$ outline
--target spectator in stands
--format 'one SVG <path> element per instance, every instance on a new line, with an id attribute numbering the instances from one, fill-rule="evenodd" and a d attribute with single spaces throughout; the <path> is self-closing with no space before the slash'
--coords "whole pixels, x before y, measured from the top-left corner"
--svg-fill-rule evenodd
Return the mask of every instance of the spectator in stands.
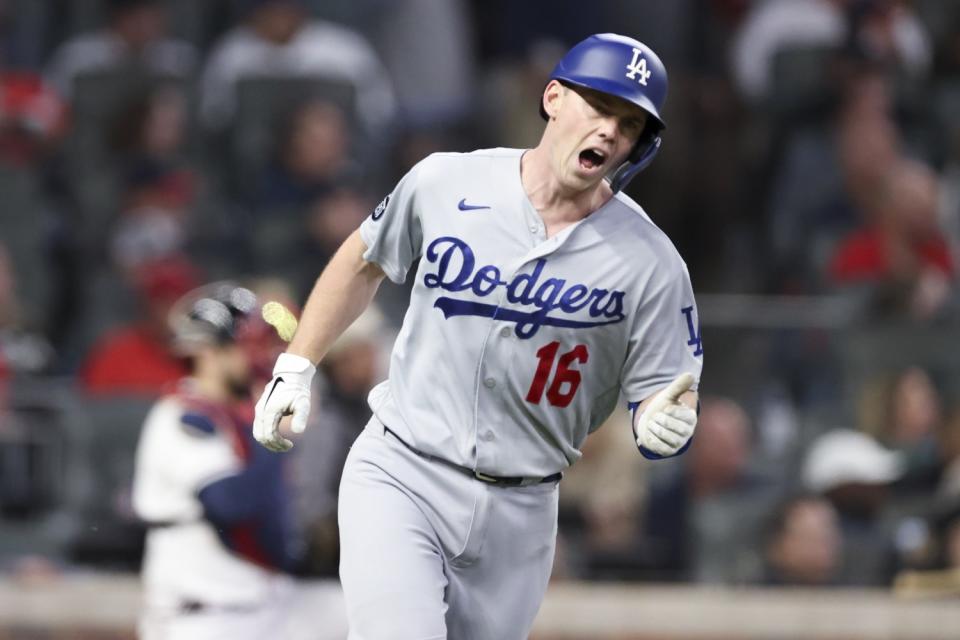
<path id="1" fill-rule="evenodd" d="M 807 495 L 791 498 L 778 508 L 772 521 L 764 548 L 766 571 L 764 582 L 771 585 L 786 585 L 810 587 L 819 587 L 835 585 L 838 579 L 842 554 L 842 539 L 836 511 L 828 501 L 820 497 Z"/>
<path id="2" fill-rule="evenodd" d="M 644 540 L 657 564 L 657 577 L 708 582 L 740 582 L 756 579 L 761 569 L 753 559 L 752 547 L 760 533 L 768 502 L 773 498 L 774 482 L 760 482 L 749 466 L 753 447 L 750 419 L 745 410 L 734 400 L 722 397 L 702 398 L 698 432 L 680 472 L 665 480 L 655 479 L 651 485 L 647 508 L 644 518 Z"/>
<path id="3" fill-rule="evenodd" d="M 874 195 L 889 174 L 901 160 L 902 152 L 901 135 L 893 119 L 895 108 L 893 89 L 889 80 L 877 69 L 866 68 L 852 78 L 846 85 L 837 113 L 836 140 L 835 144 L 840 163 L 840 174 L 854 213 L 868 209 L 873 202 Z"/>
<path id="4" fill-rule="evenodd" d="M 908 596 L 938 596 L 960 594 L 960 409 L 955 407 L 936 434 L 938 446 L 937 454 L 941 472 L 933 492 L 926 487 L 926 491 L 915 498 L 923 508 L 917 515 L 925 516 L 925 520 L 916 516 L 911 524 L 911 553 L 903 558 L 901 565 L 904 570 L 897 575 L 894 587 L 897 593 Z"/>
<path id="5" fill-rule="evenodd" d="M 109 147 L 122 167 L 151 160 L 162 164 L 173 165 L 183 162 L 187 144 L 187 108 L 185 96 L 181 92 L 169 87 L 160 87 L 144 93 L 123 108 L 113 121 L 108 132 Z"/>
<path id="6" fill-rule="evenodd" d="M 304 531 L 307 548 L 304 572 L 310 575 L 335 576 L 337 572 L 339 548 L 336 517 L 339 480 L 350 447 L 371 415 L 366 396 L 370 390 L 383 376 L 389 351 L 389 339 L 386 321 L 375 306 L 369 308 L 333 345 L 321 365 L 315 392 L 318 411 L 311 416 L 311 423 L 298 440 L 297 447 L 292 451 L 294 469 L 297 516 Z"/>
<path id="7" fill-rule="evenodd" d="M 62 95 L 69 99 L 73 92 L 73 82 L 79 76 L 86 73 L 138 67 L 159 75 L 187 79 L 195 70 L 198 55 L 190 43 L 168 37 L 166 4 L 160 0 L 109 0 L 109 18 L 106 27 L 97 31 L 80 35 L 63 43 L 53 55 L 47 70 L 47 77 Z"/>
<path id="8" fill-rule="evenodd" d="M 110 250 L 115 265 L 125 273 L 135 272 L 140 264 L 181 255 L 186 249 L 189 235 L 188 224 L 195 190 L 194 177 L 188 170 L 174 167 L 153 159 L 144 159 L 125 168 L 124 185 L 120 216 L 110 236 Z"/>
<path id="9" fill-rule="evenodd" d="M 932 42 L 924 26 L 906 4 L 890 0 L 869 0 L 857 2 L 846 0 L 770 0 L 755 3 L 735 37 L 732 49 L 733 75 L 742 94 L 752 102 L 761 103 L 768 98 L 771 87 L 774 58 L 779 52 L 801 48 L 819 48 L 846 49 L 858 57 L 902 69 L 910 75 L 922 77 L 927 73 L 932 61 Z"/>
<path id="10" fill-rule="evenodd" d="M 470 115 L 476 99 L 474 58 L 476 50 L 470 3 L 465 0 L 392 0 L 383 3 L 374 11 L 377 27 L 371 39 L 375 41 L 390 75 L 393 79 L 404 126 L 436 131 L 462 123 Z"/>
<path id="11" fill-rule="evenodd" d="M 912 366 L 904 369 L 892 377 L 886 376 L 877 384 L 868 387 L 862 404 L 864 411 L 863 420 L 864 430 L 876 437 L 881 444 L 904 453 L 904 476 L 896 485 L 897 495 L 926 497 L 937 487 L 943 468 L 943 452 L 941 448 L 941 432 L 944 426 L 943 412 L 941 395 L 928 372 L 920 366 Z"/>
<path id="12" fill-rule="evenodd" d="M 844 585 L 867 586 L 888 585 L 895 569 L 896 556 L 893 538 L 897 522 L 890 520 L 891 515 L 887 511 L 891 485 L 903 476 L 904 464 L 901 454 L 886 449 L 865 433 L 844 429 L 838 429 L 826 433 L 814 441 L 805 458 L 802 473 L 804 489 L 827 499 L 838 512 L 843 539 L 844 556 L 838 579 Z"/>
<path id="13" fill-rule="evenodd" d="M 779 281 L 775 283 L 779 289 L 792 293 L 821 292 L 827 285 L 827 265 L 837 243 L 860 224 L 865 209 L 871 206 L 883 181 L 900 161 L 900 134 L 892 119 L 893 103 L 889 82 L 875 70 L 865 69 L 844 85 L 842 100 L 834 114 L 814 131 L 804 127 L 783 151 L 784 157 L 773 183 L 773 192 L 770 204 L 769 241 Z"/>
<path id="14" fill-rule="evenodd" d="M 960 569 L 960 508 L 946 521 L 945 550 L 946 565 L 956 572 Z"/>
<path id="15" fill-rule="evenodd" d="M 68 128 L 66 106 L 53 88 L 34 72 L 24 69 L 8 69 L 2 57 L 8 52 L 0 45 L 0 203 L 0 243 L 7 245 L 1 250 L 11 270 L 16 272 L 18 283 L 17 323 L 21 328 L 44 333 L 56 341 L 59 328 L 65 324 L 57 317 L 63 300 L 70 296 L 65 292 L 63 266 L 72 239 L 65 229 L 68 224 L 55 196 L 56 161 Z M 5 11 L 0 7 L 0 43 L 4 43 L 2 21 Z"/>
<path id="16" fill-rule="evenodd" d="M 356 189 L 346 186 L 331 191 L 311 203 L 306 224 L 306 232 L 310 242 L 309 252 L 313 257 L 313 265 L 324 265 L 340 245 L 372 211 L 374 206 L 369 199 Z"/>
<path id="17" fill-rule="evenodd" d="M 948 243 L 937 225 L 938 179 L 931 169 L 917 162 L 902 160 L 876 185 L 872 195 L 872 206 L 864 212 L 866 218 L 862 226 L 841 241 L 830 261 L 829 276 L 834 285 L 868 285 L 875 287 L 881 309 L 890 309 L 926 319 L 937 313 L 948 300 L 954 274 L 954 266 Z"/>
<path id="18" fill-rule="evenodd" d="M 254 231 L 251 235 L 252 257 L 251 267 L 255 272 L 279 276 L 291 283 L 298 296 L 306 296 L 316 279 L 316 269 L 323 267 L 343 240 L 369 215 L 374 206 L 368 198 L 348 185 L 330 186 L 328 190 L 302 208 L 275 210 L 268 216 L 258 217 L 254 222 Z"/>
<path id="19" fill-rule="evenodd" d="M 236 84 L 244 79 L 259 76 L 329 79 L 349 82 L 355 87 L 357 116 L 364 130 L 372 137 L 383 133 L 395 116 L 396 102 L 389 78 L 371 46 L 363 37 L 347 28 L 331 23 L 310 19 L 303 0 L 244 0 L 246 18 L 244 23 L 227 33 L 213 48 L 203 74 L 201 90 L 201 115 L 206 126 L 213 130 L 223 130 L 231 124 L 236 108 Z"/>
<path id="20" fill-rule="evenodd" d="M 67 128 L 66 107 L 57 94 L 40 76 L 28 71 L 5 69 L 0 63 L 0 164 L 24 167 L 34 166 L 60 142 Z"/>
<path id="21" fill-rule="evenodd" d="M 283 348 L 278 337 L 260 316 L 260 302 L 251 290 L 223 281 L 194 290 L 173 305 L 169 326 L 178 352 L 189 358 L 191 376 L 157 402 L 145 421 L 137 450 L 133 492 L 134 509 L 148 526 L 143 572 L 145 603 L 139 630 L 143 640 L 178 638 L 251 638 L 286 637 L 287 607 L 293 584 L 283 575 L 297 565 L 296 534 L 287 495 L 286 457 L 271 454 L 255 444 L 251 429 L 253 414 L 251 392 L 267 383 L 254 372 L 270 368 L 258 362 L 265 354 L 271 359 Z"/>
<path id="22" fill-rule="evenodd" d="M 489 71 L 486 78 L 487 90 L 480 93 L 486 125 L 489 129 L 486 134 L 495 140 L 516 140 L 518 145 L 531 148 L 537 144 L 542 127 L 542 120 L 538 118 L 539 113 L 531 113 L 528 104 L 537 102 L 540 96 L 539 88 L 545 85 L 557 60 L 561 58 L 565 50 L 565 45 L 552 39 L 543 38 L 530 43 L 525 54 L 517 63 L 498 65 Z"/>
<path id="23" fill-rule="evenodd" d="M 352 157 L 352 145 L 351 132 L 346 114 L 334 103 L 317 99 L 302 103 L 282 120 L 278 137 L 277 152 L 265 171 L 256 204 L 262 215 L 270 216 L 279 209 L 303 210 L 313 201 L 331 190 L 356 173 L 358 169 Z"/>
<path id="24" fill-rule="evenodd" d="M 944 469 L 937 491 L 939 497 L 945 499 L 960 499 L 960 404 L 953 407 L 939 436 L 939 440 Z"/>
<path id="25" fill-rule="evenodd" d="M 560 497 L 560 519 L 561 553 L 555 564 L 554 576 L 587 579 L 636 579 L 643 576 L 652 564 L 649 551 L 641 539 L 641 521 L 647 490 L 647 463 L 635 456 L 635 449 L 631 447 L 632 430 L 627 412 L 615 412 L 598 430 L 591 434 L 582 448 L 582 457 L 564 478 L 564 489 Z"/>
<path id="26" fill-rule="evenodd" d="M 15 374 L 40 374 L 50 365 L 54 355 L 52 347 L 43 336 L 22 324 L 21 307 L 17 291 L 16 275 L 7 250 L 0 239 L 0 383 Z"/>
<path id="27" fill-rule="evenodd" d="M 135 284 L 141 301 L 141 317 L 131 324 L 110 330 L 94 344 L 80 368 L 79 376 L 82 387 L 86 392 L 96 394 L 132 394 L 159 395 L 187 373 L 186 363 L 171 348 L 168 317 L 172 304 L 197 284 L 198 276 L 191 264 L 181 260 L 164 260 L 158 262 L 141 264 L 136 270 Z"/>
<path id="28" fill-rule="evenodd" d="M 934 557 L 933 561 L 922 567 L 905 571 L 898 574 L 894 583 L 894 591 L 898 596 L 914 598 L 922 597 L 933 598 L 955 597 L 960 595 L 960 503 L 956 496 L 951 500 L 946 502 L 930 517 L 929 530 L 931 537 L 929 541 Z"/>

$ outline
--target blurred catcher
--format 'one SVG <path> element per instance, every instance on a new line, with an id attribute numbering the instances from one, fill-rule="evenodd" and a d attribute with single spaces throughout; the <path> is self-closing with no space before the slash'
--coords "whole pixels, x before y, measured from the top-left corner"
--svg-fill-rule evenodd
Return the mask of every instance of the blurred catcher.
<path id="1" fill-rule="evenodd" d="M 177 351 L 190 361 L 192 374 L 155 405 L 145 421 L 137 452 L 133 497 L 135 510 L 148 526 L 143 572 L 145 600 L 139 631 L 144 640 L 166 640 L 224 638 L 264 638 L 274 636 L 285 619 L 284 603 L 293 585 L 284 574 L 293 566 L 294 537 L 284 479 L 284 459 L 256 446 L 251 431 L 253 412 L 250 389 L 269 378 L 269 366 L 283 345 L 272 328 L 260 316 L 258 298 L 248 289 L 222 281 L 191 291 L 174 305 L 168 318 Z"/>

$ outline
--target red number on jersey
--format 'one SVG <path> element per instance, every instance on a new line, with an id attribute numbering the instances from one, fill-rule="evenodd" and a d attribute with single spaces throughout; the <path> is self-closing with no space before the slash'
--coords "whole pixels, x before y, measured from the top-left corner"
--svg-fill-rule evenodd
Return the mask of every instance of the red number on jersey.
<path id="1" fill-rule="evenodd" d="M 542 397 L 547 380 L 550 373 L 560 344 L 557 340 L 540 348 L 536 354 L 539 359 L 539 363 L 533 380 L 525 400 L 534 403 L 539 403 Z"/>
<path id="2" fill-rule="evenodd" d="M 547 400 L 551 405 L 563 408 L 568 406 L 572 400 L 581 382 L 581 375 L 579 371 L 570 367 L 575 362 L 586 363 L 588 359 L 588 351 L 586 345 L 581 344 L 576 346 L 570 351 L 560 356 L 552 383 L 546 391 Z M 544 390 L 560 345 L 557 340 L 546 345 L 537 351 L 539 362 L 537 369 L 526 398 L 527 402 L 539 403 L 543 396 Z"/>

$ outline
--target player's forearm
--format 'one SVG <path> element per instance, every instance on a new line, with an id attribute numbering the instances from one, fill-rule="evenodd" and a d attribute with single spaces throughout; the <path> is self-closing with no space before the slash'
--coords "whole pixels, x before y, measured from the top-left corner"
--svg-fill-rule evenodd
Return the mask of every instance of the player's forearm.
<path id="1" fill-rule="evenodd" d="M 316 282 L 303 311 L 299 326 L 286 352 L 306 357 L 315 364 L 319 362 L 336 339 L 369 305 L 384 275 L 382 271 L 376 264 L 365 261 L 362 256 L 367 249 L 356 230 L 341 246 Z"/>

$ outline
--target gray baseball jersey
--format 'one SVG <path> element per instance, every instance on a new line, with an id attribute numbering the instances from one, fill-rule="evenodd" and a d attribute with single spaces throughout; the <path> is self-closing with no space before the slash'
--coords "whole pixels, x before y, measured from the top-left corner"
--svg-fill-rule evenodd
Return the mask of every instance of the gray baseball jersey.
<path id="1" fill-rule="evenodd" d="M 574 463 L 584 438 L 610 415 L 621 393 L 630 402 L 641 402 L 685 371 L 700 379 L 702 351 L 696 308 L 686 267 L 670 241 L 635 202 L 620 192 L 588 217 L 548 239 L 542 220 L 523 189 L 520 172 L 521 149 L 493 149 L 464 154 L 433 154 L 412 169 L 359 229 L 368 249 L 363 258 L 379 265 L 391 280 L 402 283 L 415 259 L 420 259 L 408 309 L 392 354 L 388 379 L 370 392 L 370 405 L 377 418 L 417 449 L 488 474 L 507 476 L 548 476 Z"/>

